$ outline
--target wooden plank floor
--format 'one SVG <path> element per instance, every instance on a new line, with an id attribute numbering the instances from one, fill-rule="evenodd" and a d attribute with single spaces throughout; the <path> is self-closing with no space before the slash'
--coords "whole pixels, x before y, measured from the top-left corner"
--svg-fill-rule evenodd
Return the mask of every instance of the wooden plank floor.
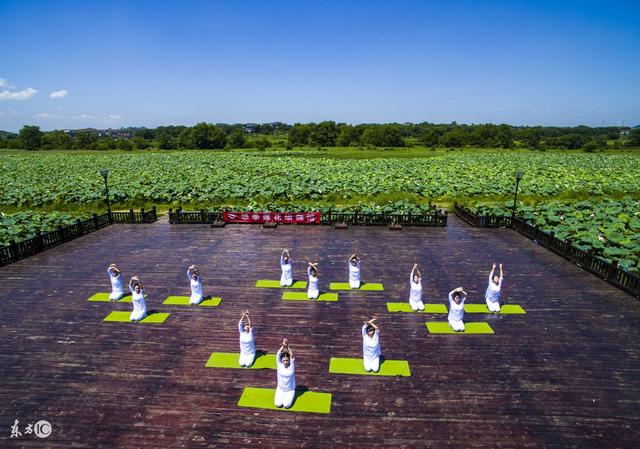
<path id="1" fill-rule="evenodd" d="M 165 219 L 151 225 L 115 225 L 0 269 L 0 447 L 94 448 L 305 447 L 403 448 L 426 447 L 546 448 L 631 447 L 640 440 L 640 307 L 634 299 L 510 230 L 473 229 L 451 216 L 447 229 L 349 228 L 283 226 L 270 230 L 251 225 L 234 225 L 220 230 L 198 225 L 169 225 Z M 238 351 L 237 319 L 244 308 L 249 309 L 256 328 L 256 348 L 273 352 L 286 336 L 297 354 L 297 385 L 333 394 L 332 413 L 323 415 L 238 408 L 236 404 L 245 386 L 275 387 L 275 372 L 268 370 L 229 370 L 204 368 L 211 351 Z M 505 264 L 504 292 L 508 302 L 521 304 L 528 314 L 507 316 L 467 315 L 468 320 L 489 322 L 496 335 L 428 335 L 424 324 L 427 319 L 447 319 L 441 315 L 387 313 L 386 301 L 407 301 L 410 266 L 417 261 L 422 269 L 425 302 L 444 302 L 449 289 L 464 285 L 472 302 L 481 303 L 492 260 Z M 356 251 L 362 256 L 363 281 L 384 282 L 385 292 L 341 292 L 338 303 L 281 301 L 282 291 L 253 288 L 256 279 L 279 279 L 278 253 L 285 247 L 291 249 L 296 276 L 303 277 L 305 260 L 320 261 L 321 287 L 346 278 L 346 258 Z M 112 310 L 129 310 L 130 304 L 90 303 L 84 300 L 96 292 L 109 290 L 106 266 L 118 262 L 126 276 L 139 275 L 146 286 L 148 308 L 172 313 L 163 325 L 100 322 Z M 374 314 L 380 318 L 382 351 L 387 358 L 409 360 L 412 376 L 405 378 L 329 375 L 329 357 L 361 357 L 361 320 Z M 193 262 L 201 267 L 207 293 L 225 298 L 221 306 L 211 309 L 161 305 L 167 295 L 188 295 L 186 267 Z M 24 435 L 18 440 L 8 438 L 15 418 L 23 425 L 43 418 L 52 423 L 53 433 L 47 440 Z"/>

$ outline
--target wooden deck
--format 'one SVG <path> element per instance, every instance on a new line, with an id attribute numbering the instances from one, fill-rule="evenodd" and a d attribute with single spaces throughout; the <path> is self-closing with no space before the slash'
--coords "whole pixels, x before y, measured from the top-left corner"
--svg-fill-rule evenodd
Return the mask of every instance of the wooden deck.
<path id="1" fill-rule="evenodd" d="M 427 447 L 546 448 L 633 447 L 640 439 L 640 304 L 629 296 L 508 229 L 473 229 L 450 215 L 448 228 L 390 230 L 383 228 L 280 227 L 270 230 L 251 225 L 233 225 L 219 230 L 203 225 L 170 225 L 164 220 L 148 225 L 114 225 L 0 269 L 0 447 L 95 448 L 303 447 L 406 448 Z M 276 387 L 274 370 L 237 370 L 204 368 L 213 351 L 238 351 L 237 321 L 244 308 L 249 309 L 256 328 L 256 348 L 273 352 L 286 336 L 297 354 L 297 385 L 334 394 L 330 415 L 239 408 L 237 403 L 245 386 Z M 466 314 L 466 320 L 490 322 L 495 335 L 429 335 L 423 323 L 447 318 L 441 315 L 388 313 L 385 302 L 407 300 L 411 264 L 418 262 L 423 273 L 424 302 L 444 302 L 449 289 L 464 285 L 472 303 L 481 303 L 492 260 L 505 263 L 505 301 L 520 304 L 528 314 L 497 316 Z M 256 279 L 279 279 L 278 256 L 283 247 L 291 248 L 295 275 L 303 277 L 305 259 L 320 261 L 321 286 L 346 279 L 346 258 L 355 251 L 362 256 L 363 281 L 384 282 L 384 292 L 340 292 L 339 302 L 281 301 L 282 290 L 254 289 Z M 139 275 L 146 286 L 149 309 L 172 312 L 163 325 L 100 322 L 111 310 L 129 310 L 131 304 L 91 303 L 85 299 L 96 292 L 109 290 L 106 266 L 118 262 L 126 276 Z M 360 323 L 375 313 L 380 318 L 382 351 L 388 359 L 408 359 L 412 377 L 351 376 L 328 374 L 330 357 L 361 357 Z M 206 292 L 225 299 L 219 307 L 193 308 L 161 305 L 165 296 L 189 294 L 185 268 L 193 262 L 202 268 Z M 47 440 L 28 435 L 10 440 L 10 427 L 18 418 L 22 427 L 45 418 L 54 428 Z"/>

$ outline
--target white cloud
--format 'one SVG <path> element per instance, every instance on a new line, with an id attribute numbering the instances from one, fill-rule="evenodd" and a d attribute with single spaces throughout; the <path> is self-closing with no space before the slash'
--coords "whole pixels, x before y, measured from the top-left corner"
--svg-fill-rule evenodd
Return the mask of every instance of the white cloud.
<path id="1" fill-rule="evenodd" d="M 0 92 L 0 101 L 5 100 L 18 100 L 20 101 L 29 99 L 36 95 L 39 91 L 35 89 L 30 87 L 21 91 L 11 92 L 7 90 Z"/>
<path id="2" fill-rule="evenodd" d="M 106 120 L 120 120 L 124 118 L 122 115 L 118 114 L 109 114 L 103 118 Z"/>
<path id="3" fill-rule="evenodd" d="M 42 113 L 38 113 L 34 115 L 34 119 L 35 118 L 47 119 L 52 117 L 51 114 L 44 112 Z"/>
<path id="4" fill-rule="evenodd" d="M 81 114 L 78 116 L 73 116 L 72 118 L 76 120 L 91 120 L 95 119 L 95 116 L 88 114 Z"/>
<path id="5" fill-rule="evenodd" d="M 5 79 L 0 78 L 0 87 L 8 88 L 12 88 L 11 87 L 7 82 Z"/>
<path id="6" fill-rule="evenodd" d="M 63 98 L 67 96 L 68 95 L 68 91 L 66 90 L 58 90 L 60 91 L 55 91 L 51 93 L 50 93 L 49 97 L 52 99 Z"/>

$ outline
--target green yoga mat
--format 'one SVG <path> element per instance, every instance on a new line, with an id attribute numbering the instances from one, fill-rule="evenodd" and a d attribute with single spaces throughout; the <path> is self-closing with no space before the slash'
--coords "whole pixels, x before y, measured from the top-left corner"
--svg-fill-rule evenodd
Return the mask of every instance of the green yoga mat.
<path id="1" fill-rule="evenodd" d="M 519 305 L 515 304 L 506 304 L 501 306 L 499 314 L 527 314 Z M 464 308 L 465 312 L 470 313 L 491 313 L 486 305 L 487 304 L 465 304 Z"/>
<path id="2" fill-rule="evenodd" d="M 230 368 L 247 369 L 246 367 L 241 367 L 239 364 L 239 353 L 229 353 L 213 352 L 211 355 L 205 366 L 209 368 Z M 276 354 L 267 354 L 261 355 L 257 354 L 253 364 L 248 368 L 251 369 L 276 369 Z"/>
<path id="3" fill-rule="evenodd" d="M 383 360 L 381 364 L 378 372 L 368 372 L 364 370 L 362 357 L 358 359 L 352 358 L 330 358 L 329 373 L 346 374 L 368 375 L 387 376 L 403 376 L 407 377 L 411 375 L 408 361 L 404 360 Z"/>
<path id="4" fill-rule="evenodd" d="M 279 280 L 258 280 L 255 285 L 255 287 L 264 288 L 284 288 L 301 289 L 305 289 L 307 285 L 306 281 L 296 281 L 289 287 L 285 287 L 281 286 Z"/>
<path id="5" fill-rule="evenodd" d="M 390 302 L 385 304 L 387 304 L 387 308 L 389 312 L 402 312 L 415 313 L 408 302 L 398 303 L 394 303 Z M 424 313 L 443 314 L 449 313 L 445 304 L 425 304 L 425 310 L 416 312 Z"/>
<path id="6" fill-rule="evenodd" d="M 317 299 L 309 299 L 306 292 L 284 292 L 281 300 L 307 301 L 326 301 L 333 302 L 338 301 L 338 293 L 321 293 Z"/>
<path id="7" fill-rule="evenodd" d="M 361 283 L 360 288 L 356 289 L 351 289 L 349 283 L 330 283 L 330 290 L 351 290 L 374 291 L 383 291 L 384 289 L 383 284 L 379 283 Z"/>
<path id="8" fill-rule="evenodd" d="M 241 397 L 238 402 L 238 406 L 245 407 L 285 411 L 292 412 L 300 412 L 321 413 L 326 414 L 330 413 L 332 396 L 330 393 L 322 393 L 306 391 L 297 391 L 292 407 L 288 409 L 283 408 L 279 408 L 274 405 L 275 389 L 263 388 L 246 387 L 243 392 Z"/>
<path id="9" fill-rule="evenodd" d="M 427 322 L 426 326 L 430 334 L 494 334 L 493 330 L 488 323 L 482 322 L 465 322 L 465 332 L 455 332 L 451 327 L 448 322 Z"/>
<path id="10" fill-rule="evenodd" d="M 110 293 L 106 293 L 100 292 L 102 293 L 97 293 L 87 299 L 87 301 L 94 302 L 126 302 L 130 303 L 132 302 L 131 295 L 127 293 L 124 297 L 119 300 L 115 301 L 110 301 L 109 297 Z"/>
<path id="11" fill-rule="evenodd" d="M 189 302 L 190 297 L 186 296 L 168 296 L 163 303 L 165 305 L 190 305 Z M 196 306 L 208 306 L 212 307 L 219 306 L 222 301 L 222 298 L 218 297 L 211 298 L 205 299 Z"/>
<path id="12" fill-rule="evenodd" d="M 108 322 L 130 322 L 130 316 L 131 312 L 127 311 L 112 311 L 108 316 L 103 319 L 103 321 Z M 162 324 L 167 318 L 171 314 L 167 313 L 154 313 L 147 316 L 138 322 L 143 323 Z"/>

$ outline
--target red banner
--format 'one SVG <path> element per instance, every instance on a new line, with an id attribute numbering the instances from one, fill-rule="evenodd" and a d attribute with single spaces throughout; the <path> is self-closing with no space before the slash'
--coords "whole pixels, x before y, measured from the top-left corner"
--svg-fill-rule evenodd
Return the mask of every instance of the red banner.
<path id="1" fill-rule="evenodd" d="M 262 223 L 271 222 L 287 224 L 320 224 L 321 215 L 320 212 L 240 212 L 224 212 L 224 221 L 228 223 Z"/>

